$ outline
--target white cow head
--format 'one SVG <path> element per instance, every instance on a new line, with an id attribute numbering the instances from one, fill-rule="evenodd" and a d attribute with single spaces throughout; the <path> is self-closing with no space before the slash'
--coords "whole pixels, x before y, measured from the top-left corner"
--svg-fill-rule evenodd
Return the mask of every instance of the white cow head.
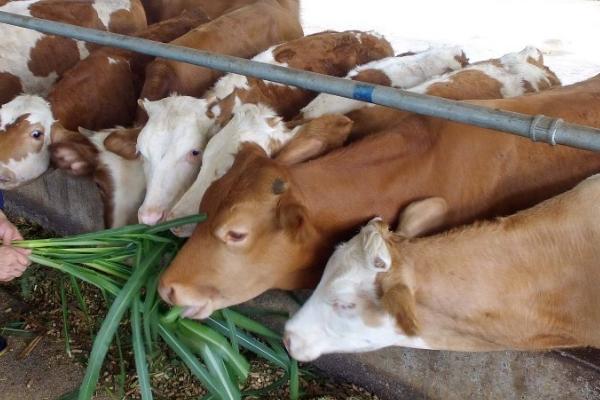
<path id="1" fill-rule="evenodd" d="M 49 103 L 39 96 L 27 95 L 22 95 L 3 105 L 0 109 L 0 189 L 13 189 L 28 183 L 45 173 L 49 167 L 50 159 L 48 148 L 51 141 L 51 131 L 55 122 Z"/>
<path id="2" fill-rule="evenodd" d="M 195 182 L 172 209 L 168 219 L 179 218 L 198 213 L 202 198 L 212 182 L 223 176 L 231 167 L 238 152 L 244 143 L 254 143 L 261 147 L 267 155 L 271 156 L 283 147 L 289 140 L 293 138 L 298 128 L 292 130 L 288 129 L 279 116 L 269 107 L 261 104 L 244 104 L 237 107 L 233 118 L 217 133 L 210 139 L 203 154 L 202 167 Z M 172 231 L 177 235 L 183 237 L 189 237 L 194 230 L 195 224 L 176 228 Z"/>
<path id="3" fill-rule="evenodd" d="M 390 232 L 386 224 L 379 218 L 372 219 L 354 238 L 338 247 L 328 262 L 321 281 L 311 297 L 285 327 L 285 344 L 292 356 L 301 361 L 311 361 L 326 353 L 370 351 L 393 345 L 427 349 L 427 345 L 418 335 L 418 328 L 413 296 L 409 284 L 403 286 L 404 292 L 393 298 L 402 303 L 394 306 L 395 316 L 388 312 L 382 301 L 382 290 L 378 280 L 379 274 L 388 272 L 394 263 L 394 273 L 398 274 L 396 247 L 400 241 L 426 232 L 439 226 L 447 208 L 444 199 L 432 198 L 411 204 L 402 214 L 397 236 Z"/>
<path id="4" fill-rule="evenodd" d="M 156 101 L 142 100 L 140 104 L 148 114 L 148 121 L 138 137 L 137 150 L 143 157 L 147 186 L 147 191 L 145 199 L 139 211 L 139 221 L 151 225 L 160 222 L 175 203 L 191 185 L 198 174 L 201 166 L 203 151 L 212 133 L 214 120 L 207 116 L 207 100 L 184 96 L 172 96 L 167 98 Z"/>

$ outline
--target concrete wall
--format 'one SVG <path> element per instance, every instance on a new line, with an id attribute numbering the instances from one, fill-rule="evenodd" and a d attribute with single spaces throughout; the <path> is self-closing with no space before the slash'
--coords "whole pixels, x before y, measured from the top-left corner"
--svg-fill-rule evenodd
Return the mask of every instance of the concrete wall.
<path id="1" fill-rule="evenodd" d="M 600 399 L 600 365 L 598 353 L 593 351 L 530 353 L 505 352 L 483 353 L 457 353 L 391 348 L 376 352 L 354 355 L 335 355 L 323 357 L 314 364 L 331 376 L 348 380 L 372 391 L 384 399 L 457 399 Z M 58 172 L 52 172 L 40 180 L 17 191 L 6 193 L 7 208 L 10 213 L 25 216 L 58 233 L 66 234 L 101 229 L 101 202 L 94 184 L 87 180 L 69 178 Z M 278 310 L 285 309 L 292 312 L 299 307 L 288 294 L 280 291 L 272 291 L 253 301 L 251 305 Z M 279 329 L 283 326 L 284 320 L 272 318 L 266 323 Z"/>

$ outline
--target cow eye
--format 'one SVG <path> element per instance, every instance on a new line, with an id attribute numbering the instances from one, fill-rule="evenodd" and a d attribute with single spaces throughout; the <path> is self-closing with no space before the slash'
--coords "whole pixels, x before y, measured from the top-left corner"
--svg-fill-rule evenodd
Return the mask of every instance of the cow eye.
<path id="1" fill-rule="evenodd" d="M 247 233 L 240 232 L 234 231 L 228 231 L 227 236 L 227 240 L 231 242 L 240 242 L 244 240 L 247 236 Z"/>
<path id="2" fill-rule="evenodd" d="M 334 301 L 333 306 L 334 309 L 338 311 L 347 312 L 356 309 L 356 303 L 352 302 L 351 302 Z"/>
<path id="3" fill-rule="evenodd" d="M 194 157 L 196 157 L 200 155 L 200 151 L 198 150 L 194 150 L 196 149 L 192 150 L 190 154 Z"/>
<path id="4" fill-rule="evenodd" d="M 38 139 L 43 136 L 43 132 L 39 130 L 35 130 L 31 132 L 31 136 L 36 139 Z"/>

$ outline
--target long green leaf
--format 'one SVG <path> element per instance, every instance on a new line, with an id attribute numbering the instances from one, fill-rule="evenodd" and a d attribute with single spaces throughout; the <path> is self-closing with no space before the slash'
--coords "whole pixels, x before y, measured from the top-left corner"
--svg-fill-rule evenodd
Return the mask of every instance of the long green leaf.
<path id="1" fill-rule="evenodd" d="M 200 363 L 189 348 L 176 337 L 175 333 L 170 330 L 164 323 L 160 322 L 158 329 L 160 335 L 170 348 L 181 358 L 191 371 L 200 381 L 208 391 L 220 397 L 220 391 L 214 379 L 210 374 L 206 367 Z"/>
<path id="2" fill-rule="evenodd" d="M 69 330 L 68 306 L 65 292 L 64 281 L 65 278 L 62 275 L 59 280 L 59 287 L 61 302 L 62 313 L 63 325 L 63 331 L 65 343 L 65 349 L 68 356 L 72 359 L 72 354 L 71 350 Z"/>
<path id="3" fill-rule="evenodd" d="M 201 223 L 206 220 L 206 214 L 198 214 L 169 221 L 155 226 L 145 231 L 146 234 L 154 234 L 167 231 L 173 228 L 184 225 Z"/>
<path id="4" fill-rule="evenodd" d="M 146 351 L 150 354 L 154 353 L 154 340 L 153 329 L 157 326 L 153 322 L 153 314 L 155 310 L 153 306 L 156 302 L 156 295 L 160 274 L 155 274 L 150 276 L 146 284 L 146 293 L 142 308 L 144 340 L 146 344 Z"/>
<path id="5" fill-rule="evenodd" d="M 94 332 L 94 325 L 90 316 L 89 311 L 82 294 L 79 284 L 74 276 L 70 275 L 70 280 L 73 291 L 78 302 L 80 308 L 84 315 L 90 334 L 92 341 L 94 337 L 93 330 Z"/>
<path id="6" fill-rule="evenodd" d="M 212 346 L 205 343 L 203 343 L 200 348 L 203 360 L 204 360 L 210 372 L 220 383 L 222 390 L 222 400 L 237 400 L 241 399 L 241 394 L 238 387 L 236 385 L 237 380 L 232 380 L 229 375 L 222 360 L 219 356 L 217 351 L 213 350 Z"/>
<path id="7" fill-rule="evenodd" d="M 132 304 L 131 315 L 132 337 L 132 341 L 136 368 L 140 390 L 142 400 L 152 400 L 153 398 L 150 381 L 149 371 L 148 373 L 146 354 L 142 336 L 142 330 L 140 312 L 141 307 L 137 298 Z"/>
<path id="8" fill-rule="evenodd" d="M 298 364 L 296 360 L 293 360 L 291 364 L 290 371 L 290 386 L 289 390 L 290 394 L 290 400 L 298 400 L 299 396 L 299 377 Z"/>
<path id="9" fill-rule="evenodd" d="M 123 288 L 118 294 L 109 310 L 105 319 L 98 333 L 88 360 L 88 366 L 81 387 L 79 394 L 79 400 L 87 400 L 91 399 L 95 391 L 102 365 L 110 344 L 118 327 L 119 323 L 133 300 L 134 296 L 138 295 L 140 289 L 147 278 L 148 273 L 152 271 L 152 267 L 159 262 L 166 246 L 165 244 L 159 244 L 152 249 L 144 260 L 139 263 L 134 270 L 132 275 Z"/>
<path id="10" fill-rule="evenodd" d="M 224 336 L 214 330 L 195 321 L 183 319 L 178 321 L 178 330 L 182 335 L 191 340 L 198 339 L 217 349 L 225 357 L 227 362 L 236 370 L 236 374 L 241 378 L 245 380 L 248 375 L 250 366 L 244 357 L 234 351 Z"/>
<path id="11" fill-rule="evenodd" d="M 110 293 L 111 295 L 115 296 L 120 292 L 120 287 L 111 280 L 98 274 L 65 262 L 59 262 L 33 254 L 28 257 L 33 262 L 48 267 L 56 269 L 60 271 L 76 277 L 76 278 L 95 286 Z"/>
<path id="12" fill-rule="evenodd" d="M 233 310 L 229 309 L 225 311 L 227 311 L 227 315 L 233 322 L 237 326 L 245 330 L 270 339 L 281 340 L 281 336 L 258 322 L 251 319 Z"/>
<path id="13" fill-rule="evenodd" d="M 279 354 L 261 342 L 238 330 L 236 337 L 237 336 L 240 346 L 252 352 L 258 356 L 265 359 L 289 372 L 290 365 L 289 364 L 289 359 L 282 358 Z M 226 335 L 228 332 L 227 325 L 223 322 L 212 318 L 206 319 L 205 323 L 221 333 Z"/>

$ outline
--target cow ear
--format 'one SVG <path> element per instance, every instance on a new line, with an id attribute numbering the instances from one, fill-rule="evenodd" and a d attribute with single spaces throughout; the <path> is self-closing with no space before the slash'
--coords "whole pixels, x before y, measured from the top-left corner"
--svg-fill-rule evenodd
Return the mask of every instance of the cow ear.
<path id="1" fill-rule="evenodd" d="M 55 167 L 61 169 L 74 176 L 91 176 L 95 171 L 97 167 L 97 160 L 98 150 L 86 136 L 70 131 L 73 135 L 68 139 L 64 138 L 60 141 L 54 142 L 49 146 L 49 150 L 52 163 Z"/>
<path id="2" fill-rule="evenodd" d="M 384 291 L 381 301 L 383 308 L 389 313 L 395 317 L 398 326 L 406 336 L 416 336 L 419 328 L 415 310 L 416 308 L 416 304 L 414 296 L 409 287 L 401 283 L 399 283 Z"/>
<path id="3" fill-rule="evenodd" d="M 385 238 L 390 234 L 387 224 L 385 224 L 381 218 L 378 217 L 371 220 L 361 231 L 362 246 L 366 260 L 365 266 L 369 269 L 376 272 L 384 272 L 390 270 L 392 263 L 392 257 Z"/>
<path id="4" fill-rule="evenodd" d="M 107 150 L 116 154 L 128 160 L 134 160 L 138 158 L 137 145 L 137 138 L 142 128 L 132 128 L 128 129 L 116 130 L 106 137 L 104 141 L 104 145 Z"/>
<path id="5" fill-rule="evenodd" d="M 433 197 L 423 200 L 414 202 L 407 206 L 400 216 L 398 227 L 396 233 L 407 238 L 412 238 L 426 234 L 442 227 L 446 220 L 448 213 L 448 206 L 446 201 L 440 197 Z"/>
<path id="6" fill-rule="evenodd" d="M 293 238 L 299 241 L 303 241 L 311 231 L 309 224 L 307 213 L 305 207 L 293 201 L 284 201 L 286 200 L 280 202 L 277 214 L 278 223 L 281 229 L 288 233 Z"/>
<path id="7" fill-rule="evenodd" d="M 297 127 L 298 131 L 293 139 L 286 144 L 279 152 L 276 156 L 275 159 L 287 165 L 291 165 L 307 161 L 318 157 L 334 149 L 342 146 L 350 134 L 353 124 L 352 120 L 341 114 L 332 114 L 323 116 L 307 122 Z"/>

